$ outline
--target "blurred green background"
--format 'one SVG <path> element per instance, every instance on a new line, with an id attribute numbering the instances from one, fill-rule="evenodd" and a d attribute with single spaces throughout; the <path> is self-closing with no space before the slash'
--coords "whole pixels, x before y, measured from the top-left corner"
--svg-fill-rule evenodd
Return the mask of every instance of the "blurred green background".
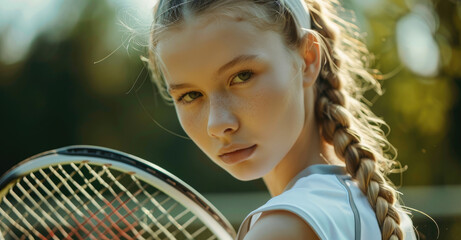
<path id="1" fill-rule="evenodd" d="M 148 71 L 139 56 L 145 55 L 153 1 L 145 0 L 20 0 L 0 0 L 0 148 L 2 152 L 0 174 L 27 157 L 48 150 L 69 145 L 80 144 L 98 145 L 124 151 L 156 163 L 181 178 L 199 191 L 217 199 L 221 196 L 241 196 L 256 192 L 267 198 L 263 181 L 239 182 L 213 164 L 192 142 L 169 133 L 157 125 L 154 120 L 175 133 L 185 135 L 176 118 L 174 108 L 166 105 L 157 93 L 149 80 Z M 390 126 L 389 140 L 398 150 L 398 160 L 410 168 L 402 175 L 390 176 L 397 185 L 403 185 L 402 192 L 408 193 L 407 205 L 427 213 L 436 220 L 440 229 L 439 239 L 460 239 L 461 233 L 461 202 L 461 99 L 461 2 L 457 0 L 426 1 L 422 0 L 345 0 L 345 6 L 356 11 L 357 23 L 366 35 L 367 43 L 376 58 L 374 66 L 388 77 L 382 82 L 385 93 L 381 98 L 371 92 L 367 97 L 372 103 L 374 112 L 385 119 Z M 421 213 L 415 213 L 414 222 L 426 239 L 437 239 L 437 226 Z"/>

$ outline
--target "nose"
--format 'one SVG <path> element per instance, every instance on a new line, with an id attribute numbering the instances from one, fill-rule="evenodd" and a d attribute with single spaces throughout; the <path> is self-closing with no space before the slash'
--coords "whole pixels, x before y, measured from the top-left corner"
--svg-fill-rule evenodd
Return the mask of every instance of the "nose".
<path id="1" fill-rule="evenodd" d="M 226 136 L 230 135 L 237 131 L 239 127 L 239 123 L 237 117 L 232 111 L 229 101 L 223 100 L 219 100 L 214 102 L 210 102 L 210 106 L 208 119 L 208 123 L 207 127 L 208 135 L 212 137 L 222 138 Z"/>

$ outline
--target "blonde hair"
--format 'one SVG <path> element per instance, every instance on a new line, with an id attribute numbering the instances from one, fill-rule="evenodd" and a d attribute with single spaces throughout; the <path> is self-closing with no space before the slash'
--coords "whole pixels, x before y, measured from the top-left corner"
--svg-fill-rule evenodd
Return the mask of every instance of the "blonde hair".
<path id="1" fill-rule="evenodd" d="M 386 176 L 394 170 L 397 162 L 391 157 L 396 155 L 396 151 L 388 141 L 381 127 L 387 125 L 383 120 L 375 116 L 366 103 L 363 93 L 373 88 L 378 94 L 382 94 L 379 82 L 380 74 L 375 70 L 369 69 L 370 55 L 356 26 L 338 15 L 347 13 L 337 0 L 324 1 L 310 0 L 292 0 L 301 2 L 305 11 L 290 11 L 285 2 L 290 0 L 172 0 L 164 0 L 154 6 L 154 18 L 149 45 L 149 57 L 147 61 L 152 74 L 152 79 L 165 99 L 170 100 L 161 69 L 162 63 L 155 50 L 156 45 L 164 32 L 172 28 L 178 28 L 184 23 L 195 17 L 213 13 L 219 15 L 236 16 L 240 19 L 248 21 L 263 30 L 271 30 L 281 33 L 287 48 L 293 52 L 301 46 L 302 32 L 299 26 L 306 13 L 310 13 L 311 29 L 302 29 L 313 34 L 316 38 L 324 56 L 321 71 L 315 86 L 315 113 L 322 137 L 326 142 L 334 146 L 335 154 L 345 162 L 347 171 L 356 181 L 375 212 L 382 235 L 382 239 L 404 239 L 403 232 L 400 226 L 400 212 L 405 213 L 401 210 L 395 188 Z"/>

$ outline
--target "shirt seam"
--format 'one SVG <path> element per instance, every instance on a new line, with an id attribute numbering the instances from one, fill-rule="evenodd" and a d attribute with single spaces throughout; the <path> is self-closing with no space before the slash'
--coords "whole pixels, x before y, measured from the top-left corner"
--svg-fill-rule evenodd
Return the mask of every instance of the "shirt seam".
<path id="1" fill-rule="evenodd" d="M 349 204 L 353 213 L 354 218 L 355 230 L 355 240 L 360 240 L 361 238 L 361 222 L 360 215 L 359 215 L 357 207 L 354 200 L 352 196 L 352 193 L 348 185 L 346 184 L 345 179 L 347 179 L 350 177 L 346 176 L 342 176 L 336 175 L 336 177 L 341 184 L 342 185 L 344 186 L 347 192 L 348 196 Z"/>

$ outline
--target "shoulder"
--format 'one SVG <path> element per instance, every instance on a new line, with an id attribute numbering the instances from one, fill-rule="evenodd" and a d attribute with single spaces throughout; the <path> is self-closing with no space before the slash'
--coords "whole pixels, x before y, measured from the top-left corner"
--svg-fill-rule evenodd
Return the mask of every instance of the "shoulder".
<path id="1" fill-rule="evenodd" d="M 290 212 L 281 210 L 275 210 L 273 211 L 264 212 L 261 216 L 256 222 L 252 228 L 245 237 L 244 240 L 258 240 L 262 239 L 269 240 L 278 240 L 282 239 L 287 240 L 292 240 L 305 239 L 318 240 L 319 238 L 310 225 L 298 216 Z"/>

